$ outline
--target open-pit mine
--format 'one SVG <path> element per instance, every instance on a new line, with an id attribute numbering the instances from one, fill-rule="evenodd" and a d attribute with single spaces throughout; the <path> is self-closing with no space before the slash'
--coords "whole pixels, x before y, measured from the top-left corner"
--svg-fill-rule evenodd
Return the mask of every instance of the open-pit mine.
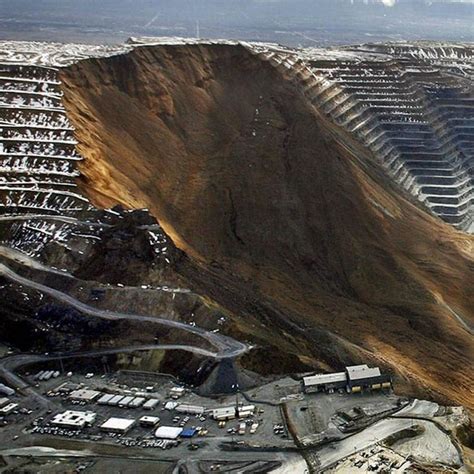
<path id="1" fill-rule="evenodd" d="M 365 44 L 333 48 L 290 48 L 275 44 L 142 37 L 114 46 L 0 41 L 0 423 L 0 461 L 12 469 L 49 473 L 59 458 L 67 471 L 116 472 L 115 458 L 143 464 L 144 472 L 427 472 L 467 472 L 472 468 L 474 379 L 474 137 L 473 46 L 468 44 L 406 43 Z"/>

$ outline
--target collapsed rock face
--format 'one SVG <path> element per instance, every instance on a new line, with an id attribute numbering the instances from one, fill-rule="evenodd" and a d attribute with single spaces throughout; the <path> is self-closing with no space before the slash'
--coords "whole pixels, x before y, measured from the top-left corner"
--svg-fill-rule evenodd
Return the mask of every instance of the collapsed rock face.
<path id="1" fill-rule="evenodd" d="M 473 238 L 429 215 L 391 183 L 367 149 L 322 116 L 299 89 L 298 84 L 241 46 L 217 45 L 140 47 L 128 54 L 105 59 L 90 59 L 61 71 L 65 104 L 84 158 L 81 187 L 95 205 L 149 208 L 177 246 L 191 258 L 180 270 L 199 291 L 210 296 L 233 316 L 235 334 L 326 367 L 340 367 L 344 362 L 372 361 L 398 372 L 401 387 L 412 394 L 421 388 L 439 398 L 472 406 L 472 324 Z"/>

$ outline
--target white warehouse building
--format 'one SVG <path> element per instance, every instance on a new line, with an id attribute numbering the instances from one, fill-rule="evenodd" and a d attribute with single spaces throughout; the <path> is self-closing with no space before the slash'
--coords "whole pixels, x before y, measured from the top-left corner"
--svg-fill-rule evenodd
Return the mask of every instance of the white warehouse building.
<path id="1" fill-rule="evenodd" d="M 62 413 L 55 415 L 51 421 L 51 425 L 57 426 L 71 428 L 81 429 L 94 423 L 96 419 L 96 413 L 88 411 L 75 411 L 69 410 Z"/>

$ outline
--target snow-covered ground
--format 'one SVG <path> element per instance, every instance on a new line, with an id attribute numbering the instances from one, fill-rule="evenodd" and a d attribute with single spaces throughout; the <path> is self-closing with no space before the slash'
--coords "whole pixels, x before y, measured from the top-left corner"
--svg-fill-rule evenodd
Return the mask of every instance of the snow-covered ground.
<path id="1" fill-rule="evenodd" d="M 402 439 L 391 446 L 392 450 L 404 457 L 411 456 L 416 460 L 425 463 L 435 463 L 447 466 L 458 466 L 462 464 L 459 453 L 449 437 L 432 422 L 416 419 L 386 418 L 374 424 L 362 431 L 337 442 L 329 444 L 317 450 L 321 469 L 327 468 L 340 461 L 383 441 L 388 437 L 403 430 L 411 428 L 417 425 L 423 428 L 423 433 L 415 437 Z"/>
<path id="2" fill-rule="evenodd" d="M 2 41 L 0 44 L 0 63 L 7 64 L 33 65 L 51 67 L 64 67 L 80 60 L 95 57 L 107 57 L 118 54 L 124 53 L 130 50 L 132 46 L 125 44 L 112 46 L 102 45 L 74 44 L 31 42 Z"/>
<path id="3" fill-rule="evenodd" d="M 462 464 L 460 456 L 449 436 L 439 429 L 434 423 L 421 420 L 416 420 L 416 424 L 424 428 L 424 434 L 411 438 L 407 438 L 396 443 L 390 447 L 402 456 L 411 456 L 416 460 L 423 463 L 434 464 L 441 464 L 447 466 L 459 466 Z"/>
<path id="4" fill-rule="evenodd" d="M 439 404 L 425 400 L 416 399 L 397 413 L 398 416 L 425 417 L 428 418 L 433 418 L 440 409 Z"/>
<path id="5" fill-rule="evenodd" d="M 408 419 L 404 420 L 384 419 L 366 429 L 340 441 L 324 446 L 317 451 L 320 462 L 321 469 L 327 468 L 337 462 L 351 455 L 383 440 L 395 432 L 412 427 L 413 422 Z"/>
<path id="6" fill-rule="evenodd" d="M 14 44 L 6 42 L 0 48 L 0 152 L 0 215 L 8 215 L 21 213 L 34 214 L 71 215 L 92 208 L 87 199 L 78 190 L 74 181 L 80 174 L 76 165 L 81 159 L 75 148 L 77 142 L 74 136 L 74 130 L 68 119 L 62 103 L 62 95 L 56 69 L 49 67 L 64 60 L 64 46 L 33 44 Z M 74 225 L 45 220 L 26 221 L 11 222 L 5 243 L 31 255 L 38 255 L 48 243 L 54 241 L 56 245 L 68 248 L 68 239 L 75 238 Z M 84 240 L 97 239 L 96 235 L 84 236 Z M 77 47 L 67 53 L 74 52 L 75 57 L 79 57 Z M 38 69 L 37 64 L 45 65 Z M 30 63 L 36 66 L 24 65 Z"/>

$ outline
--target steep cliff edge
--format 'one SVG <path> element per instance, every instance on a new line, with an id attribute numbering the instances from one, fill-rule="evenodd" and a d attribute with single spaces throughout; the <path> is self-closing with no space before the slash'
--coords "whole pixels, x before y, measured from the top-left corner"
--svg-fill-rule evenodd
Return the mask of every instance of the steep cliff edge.
<path id="1" fill-rule="evenodd" d="M 344 132 L 325 120 L 302 94 L 296 81 L 249 53 L 244 47 L 224 45 L 164 46 L 137 48 L 128 54 L 105 59 L 88 59 L 62 71 L 64 102 L 80 143 L 79 149 L 84 157 L 82 189 L 97 206 L 148 207 L 175 243 L 189 258 L 179 262 L 177 269 L 196 290 L 218 303 L 232 315 L 234 333 L 268 347 L 271 354 L 293 354 L 303 361 L 327 368 L 369 359 L 400 374 L 399 385 L 408 393 L 426 394 L 472 407 L 473 307 L 473 238 L 435 219 L 400 194 L 371 157 L 370 153 Z M 251 361 L 256 366 L 268 364 L 264 353 Z"/>

